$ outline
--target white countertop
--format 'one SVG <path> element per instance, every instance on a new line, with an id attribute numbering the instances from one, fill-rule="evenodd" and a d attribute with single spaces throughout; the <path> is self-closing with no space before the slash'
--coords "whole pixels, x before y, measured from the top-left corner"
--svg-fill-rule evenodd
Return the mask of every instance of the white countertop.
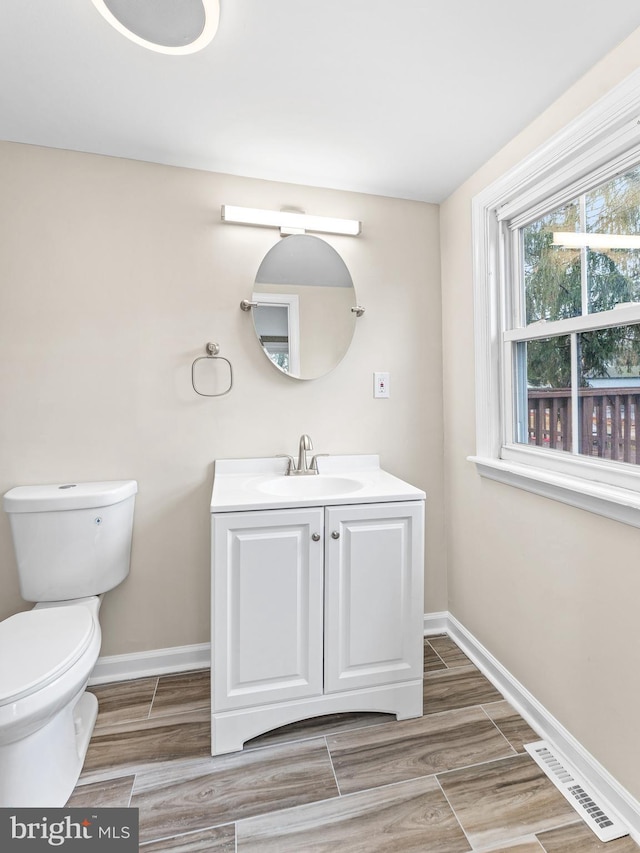
<path id="1" fill-rule="evenodd" d="M 216 460 L 210 512 L 222 512 L 400 501 L 425 500 L 425 492 L 381 469 L 378 455 L 332 455 L 318 458 L 319 475 L 286 475 L 288 460 L 282 457 Z M 282 494 L 290 487 L 296 494 Z"/>

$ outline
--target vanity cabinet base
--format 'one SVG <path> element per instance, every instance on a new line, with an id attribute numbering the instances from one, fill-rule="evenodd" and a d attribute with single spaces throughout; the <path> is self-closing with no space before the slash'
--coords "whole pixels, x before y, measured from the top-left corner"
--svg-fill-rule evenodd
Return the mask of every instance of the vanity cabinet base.
<path id="1" fill-rule="evenodd" d="M 221 712 L 212 714 L 212 755 L 219 755 L 242 750 L 246 741 L 266 732 L 284 725 L 308 718 L 331 714 L 350 712 L 373 712 L 394 714 L 398 720 L 414 718 L 423 716 L 423 680 L 409 682 L 311 697 L 303 699 Z"/>
<path id="2" fill-rule="evenodd" d="M 242 750 L 245 741 L 281 726 L 312 717 L 347 712 L 373 712 L 393 714 L 398 719 L 417 718 L 423 715 L 423 639 L 424 501 L 417 500 L 212 513 L 212 755 Z"/>

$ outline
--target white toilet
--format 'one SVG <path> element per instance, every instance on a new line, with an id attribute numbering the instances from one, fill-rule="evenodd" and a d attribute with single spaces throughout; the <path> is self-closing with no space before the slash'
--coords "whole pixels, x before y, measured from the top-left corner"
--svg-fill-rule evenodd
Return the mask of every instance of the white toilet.
<path id="1" fill-rule="evenodd" d="M 97 699 L 85 689 L 101 648 L 101 631 L 98 617 L 102 593 L 120 584 L 129 573 L 136 481 L 116 481 L 16 487 L 4 495 L 3 509 L 9 514 L 22 597 L 36 603 L 33 609 L 12 616 L 0 623 L 0 807 L 64 807 L 77 782 L 97 715 Z"/>

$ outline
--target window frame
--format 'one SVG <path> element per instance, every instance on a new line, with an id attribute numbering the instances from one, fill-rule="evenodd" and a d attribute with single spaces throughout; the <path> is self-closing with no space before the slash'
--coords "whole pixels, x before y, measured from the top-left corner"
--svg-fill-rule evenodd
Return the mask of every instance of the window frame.
<path id="1" fill-rule="evenodd" d="M 476 454 L 467 458 L 476 464 L 479 474 L 640 528 L 640 466 L 515 443 L 513 424 L 515 408 L 515 361 L 512 356 L 515 341 L 568 333 L 566 320 L 552 321 L 525 329 L 519 282 L 519 249 L 515 236 L 519 228 L 598 185 L 640 163 L 640 70 L 636 71 L 510 171 L 475 196 L 472 202 L 472 225 L 475 328 Z M 578 331 L 640 322 L 640 303 L 571 319 Z"/>

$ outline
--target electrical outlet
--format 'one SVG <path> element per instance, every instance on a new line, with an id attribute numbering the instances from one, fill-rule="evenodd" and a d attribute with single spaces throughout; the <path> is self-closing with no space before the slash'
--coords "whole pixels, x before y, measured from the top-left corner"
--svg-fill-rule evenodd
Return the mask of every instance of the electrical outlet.
<path id="1" fill-rule="evenodd" d="M 374 397 L 379 398 L 389 398 L 390 394 L 389 384 L 390 378 L 390 374 L 387 372 L 374 372 Z"/>

